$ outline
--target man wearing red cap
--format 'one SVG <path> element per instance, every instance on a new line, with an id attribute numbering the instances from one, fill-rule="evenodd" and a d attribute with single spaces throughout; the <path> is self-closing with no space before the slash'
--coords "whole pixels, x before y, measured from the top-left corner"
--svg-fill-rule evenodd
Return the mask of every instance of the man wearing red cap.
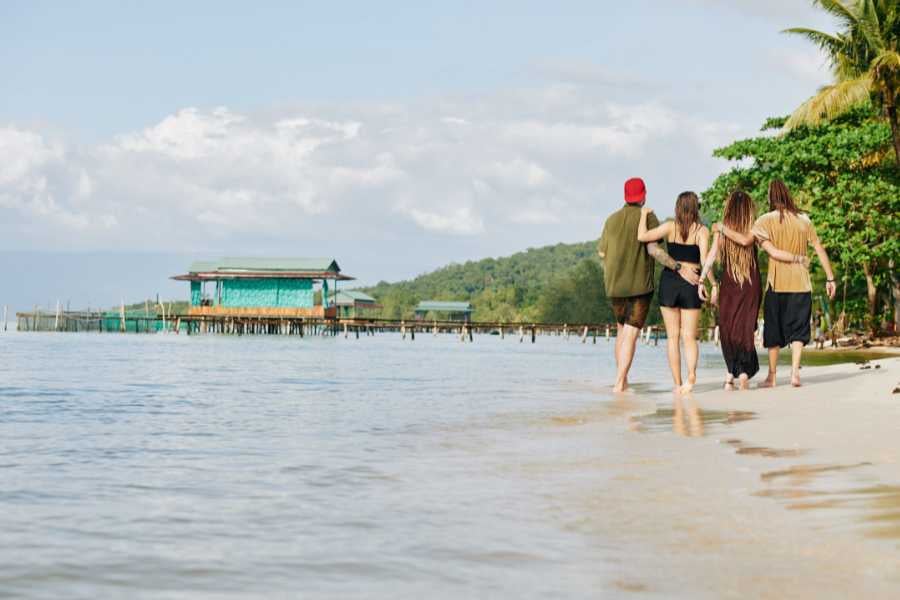
<path id="1" fill-rule="evenodd" d="M 646 189 L 643 179 L 633 178 L 625 182 L 624 190 L 625 206 L 611 215 L 606 221 L 598 246 L 598 253 L 603 262 L 605 287 L 617 321 L 617 332 L 615 350 L 617 373 L 614 391 L 619 392 L 625 391 L 628 386 L 627 376 L 634 356 L 637 338 L 646 321 L 654 289 L 654 260 L 675 271 L 695 286 L 699 277 L 692 269 L 683 268 L 656 243 L 642 243 L 636 240 L 641 211 L 646 199 Z M 651 228 L 659 225 L 656 215 L 649 213 L 646 227 Z"/>

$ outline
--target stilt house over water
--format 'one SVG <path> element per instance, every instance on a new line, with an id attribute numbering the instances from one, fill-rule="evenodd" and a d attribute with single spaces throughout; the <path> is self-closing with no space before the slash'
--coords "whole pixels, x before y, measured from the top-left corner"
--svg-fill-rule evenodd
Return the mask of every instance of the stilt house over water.
<path id="1" fill-rule="evenodd" d="M 190 282 L 191 300 L 189 315 L 295 317 L 323 318 L 336 316 L 336 307 L 332 301 L 339 282 L 354 279 L 342 274 L 336 260 L 327 258 L 257 258 L 225 258 L 217 261 L 193 263 L 187 274 L 173 276 L 174 280 Z M 321 304 L 314 303 L 317 295 L 321 297 Z"/>
<path id="2" fill-rule="evenodd" d="M 415 319 L 422 320 L 439 317 L 445 320 L 465 322 L 469 322 L 473 310 L 471 304 L 467 302 L 435 301 L 422 301 L 415 307 Z"/>
<path id="3" fill-rule="evenodd" d="M 352 319 L 377 317 L 382 307 L 372 296 L 359 291 L 350 290 L 333 292 L 331 298 L 331 303 L 337 307 L 337 313 L 339 317 Z"/>

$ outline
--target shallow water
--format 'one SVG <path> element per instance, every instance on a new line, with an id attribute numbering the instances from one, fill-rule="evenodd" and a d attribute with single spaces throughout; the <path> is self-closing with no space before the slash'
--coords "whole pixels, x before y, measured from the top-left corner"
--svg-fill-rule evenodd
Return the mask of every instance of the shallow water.
<path id="1" fill-rule="evenodd" d="M 568 501 L 569 492 L 610 484 L 605 462 L 621 462 L 624 414 L 630 409 L 609 395 L 613 344 L 541 336 L 535 345 L 485 335 L 463 344 L 453 336 L 419 336 L 413 343 L 392 333 L 363 339 L 91 334 L 8 333 L 0 335 L 0 568 L 0 596 L 23 598 L 130 597 L 134 598 L 371 597 L 576 596 L 613 578 L 617 557 L 608 540 L 573 525 L 582 507 Z M 644 395 L 668 388 L 663 348 L 641 346 L 633 375 Z M 717 348 L 706 346 L 704 367 L 720 368 Z"/>

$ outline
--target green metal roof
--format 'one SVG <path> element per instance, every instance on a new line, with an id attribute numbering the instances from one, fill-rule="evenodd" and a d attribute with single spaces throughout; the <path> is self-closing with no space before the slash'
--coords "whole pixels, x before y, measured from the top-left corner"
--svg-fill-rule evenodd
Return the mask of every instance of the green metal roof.
<path id="1" fill-rule="evenodd" d="M 347 291 L 338 291 L 336 295 L 332 293 L 330 296 L 337 304 L 341 304 L 352 305 L 356 302 L 375 303 L 375 299 L 367 294 L 357 291 L 349 290 Z"/>
<path id="2" fill-rule="evenodd" d="M 255 257 L 230 257 L 214 261 L 199 261 L 192 263 L 189 272 L 194 273 L 225 271 L 275 271 L 298 272 L 341 272 L 336 260 L 329 258 L 277 258 Z"/>
<path id="3" fill-rule="evenodd" d="M 421 301 L 414 311 L 419 312 L 471 312 L 472 308 L 469 302 L 435 301 Z"/>

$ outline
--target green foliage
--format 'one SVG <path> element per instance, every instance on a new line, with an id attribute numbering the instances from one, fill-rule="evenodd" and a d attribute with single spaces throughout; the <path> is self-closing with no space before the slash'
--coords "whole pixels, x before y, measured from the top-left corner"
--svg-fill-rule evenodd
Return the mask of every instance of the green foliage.
<path id="1" fill-rule="evenodd" d="M 890 161 L 891 130 L 870 105 L 854 109 L 833 120 L 816 127 L 799 127 L 782 136 L 765 136 L 739 141 L 715 151 L 714 155 L 740 164 L 719 177 L 703 195 L 704 216 L 711 221 L 719 220 L 725 197 L 735 189 L 742 188 L 756 198 L 758 214 L 767 211 L 767 188 L 772 179 L 783 179 L 793 192 L 800 208 L 808 212 L 835 266 L 837 278 L 847 277 L 848 293 L 847 311 L 857 311 L 859 304 L 853 302 L 853 298 L 865 297 L 865 269 L 875 272 L 876 285 L 881 286 L 888 282 L 888 261 L 900 259 L 900 177 Z M 819 284 L 825 279 L 819 269 L 813 276 Z"/>
<path id="2" fill-rule="evenodd" d="M 789 29 L 785 32 L 801 36 L 818 46 L 830 57 L 835 83 L 823 87 L 792 114 L 785 124 L 785 130 L 791 130 L 802 125 L 813 126 L 837 117 L 870 100 L 883 109 L 892 130 L 895 159 L 900 166 L 900 124 L 898 120 L 897 105 L 900 100 L 900 5 L 897 0 L 815 0 L 816 4 L 836 20 L 840 31 L 832 34 L 802 27 Z"/>
<path id="3" fill-rule="evenodd" d="M 539 318 L 542 322 L 583 323 L 610 323 L 614 318 L 606 296 L 602 269 L 598 260 L 586 259 L 581 262 L 567 275 L 558 279 L 541 297 L 537 306 Z"/>
<path id="4" fill-rule="evenodd" d="M 608 322 L 611 318 L 611 311 L 604 291 L 602 270 L 596 256 L 596 242 L 560 244 L 525 251 L 503 258 L 492 258 L 451 265 L 408 281 L 393 283 L 382 282 L 363 290 L 377 298 L 383 308 L 382 315 L 386 318 L 410 318 L 419 300 L 470 301 L 474 307 L 473 319 L 480 321 L 527 322 Z"/>

